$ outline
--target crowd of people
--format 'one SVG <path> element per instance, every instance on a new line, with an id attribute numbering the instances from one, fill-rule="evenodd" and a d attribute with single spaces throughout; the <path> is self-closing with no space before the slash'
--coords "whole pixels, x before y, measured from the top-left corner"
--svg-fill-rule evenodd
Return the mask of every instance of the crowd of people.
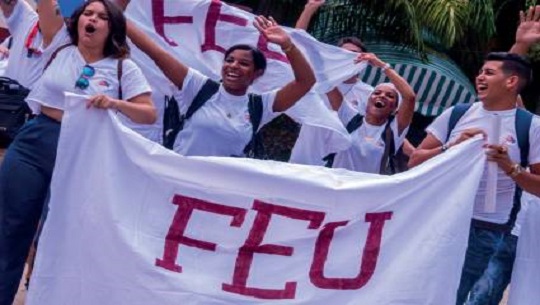
<path id="1" fill-rule="evenodd" d="M 35 116 L 22 127 L 7 150 L 0 171 L 0 305 L 11 305 L 22 275 L 28 251 L 35 240 L 38 224 L 46 220 L 48 193 L 54 167 L 66 92 L 88 96 L 87 107 L 113 111 L 133 124 L 152 124 L 159 119 L 151 97 L 152 90 L 140 68 L 131 60 L 128 39 L 148 56 L 175 87 L 182 123 L 176 131 L 171 148 L 183 156 L 199 156 L 249 157 L 256 155 L 255 135 L 266 124 L 300 100 L 316 83 L 314 69 L 290 36 L 273 18 L 258 16 L 253 25 L 269 42 L 278 45 L 292 67 L 294 79 L 283 87 L 260 94 L 251 94 L 249 89 L 255 80 L 263 75 L 267 66 L 265 55 L 255 47 L 243 44 L 233 45 L 225 51 L 219 82 L 186 65 L 149 37 L 122 14 L 130 0 L 88 0 L 69 17 L 60 15 L 56 0 L 40 0 L 36 11 L 23 0 L 1 1 L 0 3 L 11 37 L 0 53 L 9 59 L 4 74 L 31 90 L 27 102 Z M 522 190 L 540 197 L 540 118 L 518 107 L 519 94 L 532 78 L 531 65 L 524 56 L 531 45 L 540 41 L 540 5 L 522 14 L 514 46 L 506 53 L 489 53 L 476 79 L 478 103 L 452 107 L 439 116 L 427 130 L 427 136 L 416 149 L 404 138 L 413 118 L 416 92 L 392 66 L 367 50 L 358 38 L 346 37 L 339 42 L 340 47 L 358 54 L 355 63 L 364 62 L 380 69 L 390 81 L 371 87 L 353 76 L 324 95 L 329 112 L 335 112 L 353 139 L 350 148 L 326 156 L 320 161 L 329 167 L 369 173 L 392 174 L 405 170 L 396 158 L 398 151 L 410 157 L 408 167 L 414 167 L 479 134 L 486 136 L 493 132 L 491 118 L 495 115 L 501 118 L 501 138 L 490 141 L 486 148 L 487 159 L 498 165 L 496 211 L 488 213 L 483 209 L 488 173 L 484 173 L 475 201 L 468 246 L 456 304 L 498 304 L 510 280 L 517 242 L 516 224 Z M 298 29 L 306 29 L 314 13 L 324 4 L 324 0 L 309 0 L 296 25 Z M 326 145 L 323 141 L 307 138 L 311 145 Z M 301 164 L 302 156 L 294 156 Z"/>

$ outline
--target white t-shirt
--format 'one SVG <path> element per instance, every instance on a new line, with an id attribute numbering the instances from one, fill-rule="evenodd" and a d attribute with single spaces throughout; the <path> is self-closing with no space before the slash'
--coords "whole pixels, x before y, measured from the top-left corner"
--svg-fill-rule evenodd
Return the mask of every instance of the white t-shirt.
<path id="1" fill-rule="evenodd" d="M 508 146 L 508 152 L 512 162 L 520 163 L 520 153 L 515 128 L 515 119 L 516 109 L 501 111 L 488 111 L 484 109 L 482 102 L 474 103 L 470 108 L 457 123 L 455 128 L 451 132 L 448 143 L 455 139 L 465 130 L 471 128 L 479 128 L 485 131 L 488 135 L 493 134 L 492 127 L 492 118 L 495 114 L 501 117 L 500 143 Z M 478 191 L 476 195 L 473 218 L 490 222 L 502 224 L 507 222 L 512 208 L 515 185 L 514 181 L 499 168 L 498 173 L 496 208 L 496 213 L 486 213 L 484 210 L 484 203 L 485 199 L 487 166 L 481 179 Z M 532 121 L 529 136 L 530 147 L 528 161 L 530 165 L 540 163 L 540 118 L 536 115 Z M 450 115 L 453 108 L 449 108 L 444 112 L 427 128 L 427 132 L 431 133 L 442 143 L 447 142 L 446 137 Z"/>
<path id="2" fill-rule="evenodd" d="M 252 125 L 250 121 L 248 109 L 248 95 L 236 96 L 227 93 L 221 85 L 218 92 L 214 95 L 186 121 L 183 130 L 178 134 L 174 146 L 174 151 L 185 156 L 244 156 L 243 150 L 252 138 Z M 179 103 L 180 113 L 185 114 L 189 106 L 208 78 L 194 69 L 189 69 L 181 90 L 174 96 Z M 277 90 L 262 94 L 263 110 L 260 128 L 277 116 L 280 113 L 274 113 L 272 109 Z"/>
<path id="3" fill-rule="evenodd" d="M 362 125 L 357 129 L 351 133 L 352 145 L 346 150 L 336 153 L 332 168 L 342 168 L 354 171 L 379 174 L 380 167 L 385 148 L 385 144 L 383 140 L 383 133 L 386 127 L 386 123 L 380 126 L 372 125 L 366 122 L 364 117 Z M 352 118 L 358 113 L 352 106 L 344 102 L 338 111 L 338 116 L 345 126 L 349 123 Z M 390 123 L 390 127 L 394 136 L 394 140 L 396 151 L 403 144 L 408 128 L 398 135 L 398 129 L 397 120 L 396 118 Z"/>
<path id="4" fill-rule="evenodd" d="M 339 90 L 344 97 L 344 100 L 360 113 L 361 115 L 365 116 L 367 106 L 369 97 L 375 88 L 361 81 L 356 82 L 351 84 L 342 83 L 337 86 Z"/>
<path id="5" fill-rule="evenodd" d="M 30 5 L 25 1 L 17 1 L 12 14 L 6 20 L 7 25 L 13 39 L 9 55 L 9 61 L 4 76 L 17 80 L 22 85 L 30 89 L 33 89 L 37 81 L 42 74 L 45 65 L 53 52 L 62 45 L 71 42 L 65 25 L 59 31 L 50 44 L 45 48 L 43 48 L 42 34 L 38 31 L 31 44 L 41 52 L 33 52 L 30 57 L 25 44 L 30 33 L 38 21 L 38 15 Z"/>
<path id="6" fill-rule="evenodd" d="M 88 78 L 90 84 L 88 88 L 82 89 L 75 87 L 75 83 L 79 78 L 86 63 L 83 57 L 76 46 L 69 46 L 59 52 L 38 82 L 34 90 L 31 91 L 27 99 L 29 105 L 35 113 L 39 113 L 41 105 L 63 110 L 64 108 L 64 92 L 69 92 L 91 96 L 99 94 L 105 94 L 114 98 L 118 98 L 118 59 L 107 57 L 90 65 L 96 70 L 94 76 Z M 123 61 L 123 68 L 121 81 L 123 97 L 124 101 L 144 93 L 151 92 L 151 89 L 141 71 L 135 63 L 128 58 Z"/>

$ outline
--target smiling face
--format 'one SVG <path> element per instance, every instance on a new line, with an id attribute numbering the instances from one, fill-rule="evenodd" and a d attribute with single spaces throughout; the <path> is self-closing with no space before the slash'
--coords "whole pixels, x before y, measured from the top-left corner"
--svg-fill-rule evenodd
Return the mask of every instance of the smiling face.
<path id="1" fill-rule="evenodd" d="M 507 74 L 502 70 L 503 62 L 501 61 L 486 61 L 484 64 L 475 80 L 477 95 L 480 101 L 487 103 L 492 103 L 505 98 L 513 90 L 517 80 L 517 76 Z"/>
<path id="2" fill-rule="evenodd" d="M 110 33 L 109 19 L 109 15 L 105 7 L 102 2 L 96 1 L 87 5 L 80 16 L 77 24 L 78 38 L 78 43 L 91 48 L 99 47 L 104 48 L 105 45 Z"/>
<path id="3" fill-rule="evenodd" d="M 256 78 L 262 75 L 263 70 L 256 70 L 252 53 L 250 50 L 235 49 L 225 59 L 222 68 L 222 79 L 225 90 L 231 94 L 236 95 L 241 95 L 245 94 L 248 88 Z"/>
<path id="4" fill-rule="evenodd" d="M 398 100 L 398 95 L 394 87 L 390 85 L 386 84 L 382 84 L 377 86 L 372 93 L 369 98 L 368 103 L 366 110 L 366 114 L 377 117 L 379 119 L 387 119 L 390 115 L 394 113 L 397 108 Z"/>

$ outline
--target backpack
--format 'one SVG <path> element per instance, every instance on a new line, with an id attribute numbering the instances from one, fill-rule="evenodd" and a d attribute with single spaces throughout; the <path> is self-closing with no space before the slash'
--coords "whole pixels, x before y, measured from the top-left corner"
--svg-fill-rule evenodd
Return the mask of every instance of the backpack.
<path id="1" fill-rule="evenodd" d="M 25 100 L 30 90 L 21 85 L 15 80 L 5 77 L 0 77 L 0 143 L 4 146 L 9 145 L 21 127 L 31 116 L 31 111 Z"/>
<path id="2" fill-rule="evenodd" d="M 166 97 L 166 102 L 163 121 L 163 127 L 162 140 L 163 146 L 169 149 L 173 149 L 176 138 L 178 134 L 184 127 L 185 122 L 191 118 L 195 112 L 203 106 L 219 89 L 220 84 L 210 79 L 208 79 L 196 95 L 187 110 L 185 114 L 180 115 L 178 103 L 174 97 Z M 251 158 L 264 159 L 265 157 L 263 144 L 258 132 L 259 127 L 262 119 L 262 97 L 258 94 L 249 94 L 248 110 L 252 127 L 252 136 L 250 141 L 246 146 L 243 151 L 246 157 Z"/>
<path id="3" fill-rule="evenodd" d="M 531 126 L 534 115 L 528 111 L 520 108 L 516 108 L 515 125 L 517 142 L 520 152 L 520 165 L 525 168 L 528 166 L 528 156 L 530 147 L 529 134 L 530 126 Z M 458 104 L 452 109 L 449 120 L 447 133 L 445 142 L 448 142 L 451 132 L 455 127 L 460 119 L 470 108 L 473 104 Z M 513 200 L 513 205 L 508 222 L 505 225 L 509 231 L 514 226 L 517 216 L 521 208 L 521 200 L 522 190 L 516 183 L 516 188 Z"/>
<path id="4" fill-rule="evenodd" d="M 379 173 L 385 175 L 389 175 L 404 171 L 407 169 L 399 166 L 396 157 L 396 148 L 395 146 L 393 132 L 391 128 L 391 124 L 395 117 L 396 116 L 390 116 L 385 126 L 385 129 L 382 136 L 382 139 L 385 145 L 385 148 L 381 162 L 380 167 Z M 346 128 L 349 134 L 353 133 L 356 130 L 362 125 L 364 117 L 359 114 L 357 114 L 347 123 Z M 327 161 L 326 162 L 325 166 L 331 168 L 335 159 L 336 153 L 332 153 L 323 158 L 323 161 Z"/>

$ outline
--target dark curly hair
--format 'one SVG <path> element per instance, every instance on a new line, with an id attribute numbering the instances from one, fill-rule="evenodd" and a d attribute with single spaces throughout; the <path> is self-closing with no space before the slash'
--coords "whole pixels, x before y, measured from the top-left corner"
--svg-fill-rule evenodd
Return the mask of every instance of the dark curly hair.
<path id="1" fill-rule="evenodd" d="M 127 32 L 126 19 L 120 7 L 109 0 L 88 0 L 76 10 L 73 13 L 68 24 L 68 30 L 71 40 L 74 45 L 78 44 L 79 37 L 78 28 L 78 24 L 80 17 L 90 3 L 99 2 L 103 4 L 108 14 L 109 32 L 104 48 L 103 52 L 106 57 L 121 58 L 129 57 L 130 51 L 126 36 Z"/>

